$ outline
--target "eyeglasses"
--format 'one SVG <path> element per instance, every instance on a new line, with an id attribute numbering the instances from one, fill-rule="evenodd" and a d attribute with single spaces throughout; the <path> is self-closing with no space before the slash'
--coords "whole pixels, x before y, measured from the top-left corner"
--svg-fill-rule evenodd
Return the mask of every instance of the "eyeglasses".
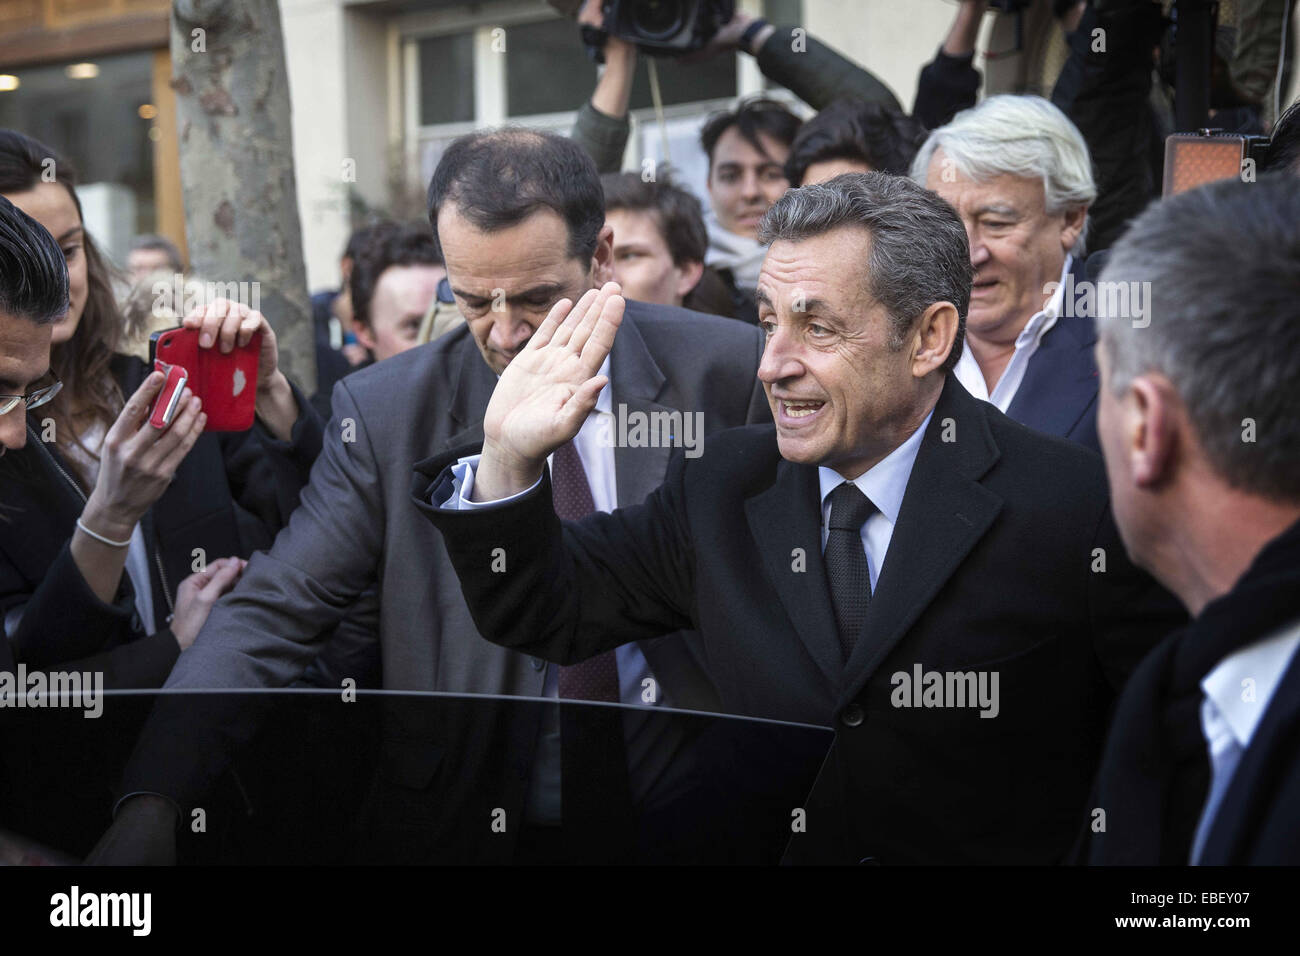
<path id="1" fill-rule="evenodd" d="M 21 403 L 26 402 L 26 406 L 29 410 L 47 403 L 59 393 L 63 384 L 54 373 L 50 372 L 47 377 L 53 379 L 52 383 L 36 389 L 25 395 L 0 395 L 0 415 L 6 414 L 14 410 Z"/>

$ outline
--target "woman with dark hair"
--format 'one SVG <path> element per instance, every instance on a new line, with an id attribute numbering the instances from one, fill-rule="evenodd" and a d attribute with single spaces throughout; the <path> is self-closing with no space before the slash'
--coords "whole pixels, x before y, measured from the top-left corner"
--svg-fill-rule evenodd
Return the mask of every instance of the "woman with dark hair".
<path id="1" fill-rule="evenodd" d="M 290 514 L 321 444 L 322 422 L 277 366 L 275 335 L 260 312 L 219 299 L 185 317 L 184 325 L 201 330 L 200 346 L 228 351 L 262 332 L 257 394 L 257 424 L 247 433 L 206 433 L 199 398 L 185 390 L 171 426 L 162 432 L 141 425 L 164 377 L 138 358 L 119 354 L 125 325 L 112 294 L 109 266 L 85 230 L 73 170 L 47 146 L 13 130 L 0 130 L 0 193 L 46 228 L 62 249 L 68 268 L 70 308 L 53 327 L 50 370 L 63 386 L 51 402 L 29 413 L 27 445 L 0 458 L 0 616 L 11 659 L 36 669 L 97 655 L 131 642 L 144 641 L 130 671 L 113 675 L 118 686 L 153 687 L 162 683 L 179 653 L 194 640 L 208 610 L 181 581 L 224 557 L 239 559 L 269 545 Z"/>

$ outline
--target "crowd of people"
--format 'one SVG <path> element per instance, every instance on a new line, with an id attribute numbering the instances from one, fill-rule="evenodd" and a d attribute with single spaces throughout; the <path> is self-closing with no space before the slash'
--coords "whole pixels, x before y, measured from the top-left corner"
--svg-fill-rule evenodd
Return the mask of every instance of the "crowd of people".
<path id="1" fill-rule="evenodd" d="M 983 3 L 963 2 L 908 115 L 881 81 L 812 38 L 794 55 L 779 27 L 739 12 L 713 45 L 742 52 L 817 112 L 806 121 L 778 100 L 746 99 L 702 124 L 709 188 L 704 205 L 666 170 L 621 172 L 636 46 L 607 36 L 603 72 L 568 137 L 518 128 L 470 132 L 446 148 L 428 185 L 427 223 L 374 222 L 354 232 L 340 261 L 342 285 L 312 298 L 319 392 L 309 398 L 279 370 L 275 331 L 258 310 L 221 299 L 169 317 L 224 353 L 262 336 L 253 429 L 207 433 L 201 400 L 186 388 L 168 428 L 142 424 L 164 380 L 126 346 L 143 324 L 115 299 L 111 269 L 85 229 L 72 167 L 18 131 L 0 130 L 0 669 L 101 671 L 109 689 L 376 688 L 628 705 L 386 714 L 364 813 L 378 820 L 359 855 L 388 861 L 687 862 L 710 858 L 700 834 L 680 824 L 698 804 L 716 752 L 659 712 L 702 711 L 834 727 L 834 742 L 783 853 L 788 862 L 1196 864 L 1300 862 L 1300 470 L 1300 105 L 1280 116 L 1258 178 L 1224 180 L 1160 200 L 1123 178 L 1148 161 L 1117 149 L 1114 116 L 1096 123 L 1098 93 L 1133 64 L 1119 55 L 1101 71 L 1076 36 L 1108 18 L 1146 16 L 1137 4 L 1060 4 L 1072 58 L 1053 97 L 979 94 L 971 57 Z M 21 830 L 102 863 L 174 861 L 177 823 L 202 806 L 266 716 L 243 695 L 163 695 L 124 753 L 82 772 L 114 795 L 75 833 L 36 781 L 19 782 L 10 734 L 3 797 Z M 140 237 L 128 265 L 136 282 L 183 271 L 179 251 L 159 237 Z M 635 438 L 627 422 L 668 422 Z"/>

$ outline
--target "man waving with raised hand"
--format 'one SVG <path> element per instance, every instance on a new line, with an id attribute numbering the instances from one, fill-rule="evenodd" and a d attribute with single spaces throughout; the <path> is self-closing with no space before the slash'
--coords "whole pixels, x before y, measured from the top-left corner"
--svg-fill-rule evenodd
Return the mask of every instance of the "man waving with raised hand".
<path id="1" fill-rule="evenodd" d="M 573 435 L 602 388 L 601 365 L 616 336 L 624 304 L 610 285 L 552 313 L 500 380 L 487 408 L 482 456 L 452 450 L 416 464 L 412 501 L 440 532 L 479 632 L 493 642 L 570 667 L 666 632 L 688 632 L 728 712 L 836 727 L 835 744 L 803 809 L 807 823 L 786 851 L 793 862 L 1047 863 L 1061 860 L 1074 837 L 1114 693 L 1141 654 L 1179 619 L 1172 599 L 1126 561 L 1109 511 L 1104 472 L 1097 455 L 1070 442 L 1032 432 L 966 392 L 952 371 L 960 353 L 972 273 L 965 230 L 952 207 L 903 177 L 857 173 L 788 192 L 763 219 L 768 250 L 757 290 L 766 347 L 758 370 L 775 422 L 713 433 L 696 456 L 674 455 L 663 484 L 639 505 L 564 521 L 558 450 L 548 476 L 543 461 Z"/>
<path id="2" fill-rule="evenodd" d="M 549 455 L 578 433 L 609 379 L 599 372 L 612 347 L 626 305 L 617 282 L 586 292 L 575 306 L 566 298 L 557 303 L 523 350 L 503 372 L 485 414 L 483 451 L 469 497 L 473 501 L 495 501 L 525 491 L 539 481 Z M 462 491 L 471 484 L 467 474 Z"/>

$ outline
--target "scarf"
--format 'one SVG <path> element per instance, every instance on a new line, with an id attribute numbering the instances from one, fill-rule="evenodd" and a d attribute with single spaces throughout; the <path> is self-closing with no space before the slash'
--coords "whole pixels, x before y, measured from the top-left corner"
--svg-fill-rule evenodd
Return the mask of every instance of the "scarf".
<path id="1" fill-rule="evenodd" d="M 1106 812 L 1106 831 L 1089 834 L 1087 861 L 1095 865 L 1187 865 L 1192 842 L 1208 792 L 1211 773 L 1207 747 L 1200 728 L 1201 680 L 1222 660 L 1300 618 L 1300 525 L 1299 521 L 1268 543 L 1229 592 L 1210 603 L 1191 624 L 1168 637 L 1145 658 L 1126 686 L 1118 704 L 1098 774 L 1093 806 Z"/>
<path id="2" fill-rule="evenodd" d="M 768 247 L 756 240 L 730 232 L 721 227 L 711 209 L 705 219 L 710 243 L 706 255 L 706 264 L 715 269 L 730 271 L 738 288 L 750 293 L 756 288 L 759 272 Z"/>

